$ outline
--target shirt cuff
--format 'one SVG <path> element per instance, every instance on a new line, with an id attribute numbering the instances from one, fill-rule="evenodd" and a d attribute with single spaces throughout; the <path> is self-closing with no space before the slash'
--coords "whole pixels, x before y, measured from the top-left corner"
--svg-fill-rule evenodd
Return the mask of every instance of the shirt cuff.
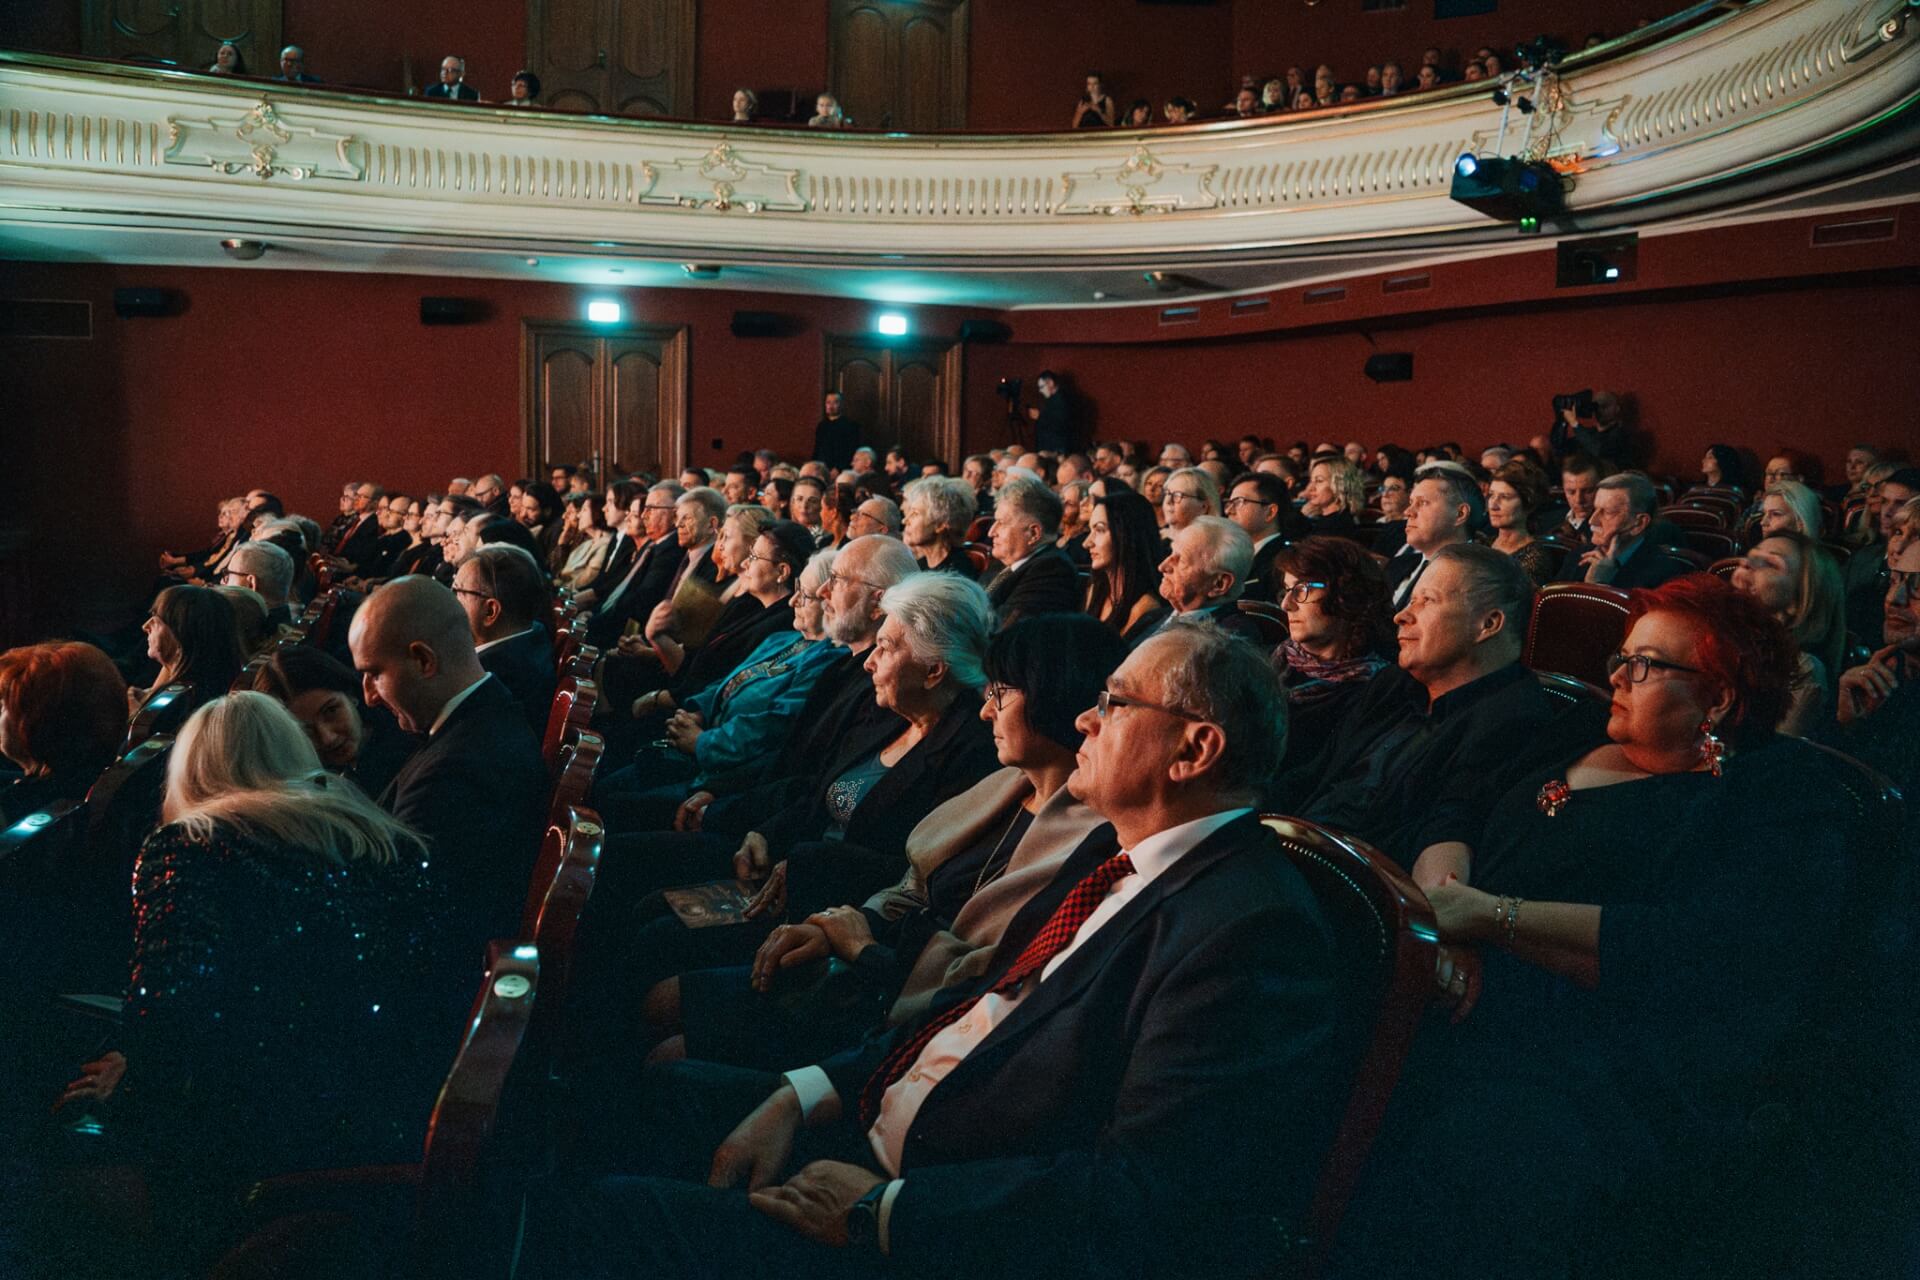
<path id="1" fill-rule="evenodd" d="M 877 1216 L 877 1243 L 882 1255 L 890 1255 L 890 1217 L 893 1206 L 904 1185 L 904 1180 L 896 1178 L 889 1183 L 880 1200 Z"/>
<path id="2" fill-rule="evenodd" d="M 817 1066 L 809 1066 L 783 1074 L 784 1081 L 793 1088 L 798 1096 L 802 1110 L 803 1120 L 810 1120 L 819 1106 L 828 1099 L 837 1097 L 837 1092 L 826 1072 Z"/>

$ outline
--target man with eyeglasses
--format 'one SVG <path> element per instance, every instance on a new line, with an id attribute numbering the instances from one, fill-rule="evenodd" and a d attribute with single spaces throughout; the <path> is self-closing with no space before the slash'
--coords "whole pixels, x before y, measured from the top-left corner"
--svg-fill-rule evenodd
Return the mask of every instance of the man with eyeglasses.
<path id="1" fill-rule="evenodd" d="M 469 496 L 480 504 L 491 514 L 507 514 L 507 487 L 502 477 L 497 474 L 489 474 L 474 483 Z"/>
<path id="2" fill-rule="evenodd" d="M 1374 675 L 1318 756 L 1290 770 L 1282 782 L 1282 802 L 1291 813 L 1359 835 L 1414 872 L 1421 884 L 1439 883 L 1450 872 L 1466 877 L 1465 848 L 1481 827 L 1487 805 L 1523 772 L 1584 733 L 1596 739 L 1603 731 L 1601 709 L 1584 702 L 1570 709 L 1547 693 L 1520 660 L 1533 592 L 1531 580 L 1511 556 L 1464 541 L 1439 548 L 1397 617 L 1398 663 Z"/>
<path id="3" fill-rule="evenodd" d="M 1882 643 L 1883 603 L 1887 582 L 1888 554 L 1897 525 L 1908 518 L 1904 508 L 1920 493 L 1920 469 L 1903 466 L 1873 486 L 1878 506 L 1872 530 L 1875 539 L 1853 551 L 1843 566 L 1847 630 L 1871 649 Z"/>
<path id="4" fill-rule="evenodd" d="M 900 537 L 903 523 L 902 509 L 889 498 L 876 496 L 861 503 L 847 519 L 847 532 L 849 538 L 875 534 Z"/>
<path id="5" fill-rule="evenodd" d="M 531 554 L 521 547 L 500 543 L 479 546 L 457 565 L 452 590 L 467 617 L 481 666 L 503 683 L 537 735 L 544 736 L 556 682 L 554 655 L 546 629 L 539 623 L 550 598 L 544 572 Z"/>
<path id="6" fill-rule="evenodd" d="M 1002 629 L 1022 617 L 1052 612 L 1073 612 L 1079 610 L 1081 593 L 1077 569 L 1071 557 L 1055 543 L 1064 509 L 1059 497 L 1039 478 L 1012 477 L 998 490 L 991 534 L 993 557 L 1006 567 L 988 583 L 988 593 Z"/>
<path id="7" fill-rule="evenodd" d="M 1253 548 L 1251 566 L 1243 584 L 1243 596 L 1270 602 L 1276 599 L 1276 583 L 1272 572 L 1274 561 L 1289 540 L 1282 533 L 1282 518 L 1288 516 L 1298 519 L 1285 486 L 1278 478 L 1269 474 L 1248 472 L 1235 480 L 1223 505 L 1223 514 L 1248 534 Z"/>
<path id="8" fill-rule="evenodd" d="M 299 83 L 319 83 L 318 78 L 307 73 L 304 51 L 299 45 L 288 45 L 281 50 L 278 59 L 280 75 L 275 78 L 280 82 Z"/>
<path id="9" fill-rule="evenodd" d="M 1329 1051 L 1344 1013 L 1331 925 L 1307 883 L 1254 812 L 1286 738 L 1286 699 L 1265 656 L 1202 621 L 1168 629 L 1126 660 L 1075 726 L 1085 735 L 1069 790 L 1108 821 L 1068 855 L 1058 874 L 1013 917 L 979 981 L 948 988 L 927 1015 L 824 1062 L 766 1079 L 761 1104 L 722 1137 L 731 1110 L 692 1073 L 660 1081 L 643 1115 L 648 1164 L 631 1172 L 674 1175 L 535 1189 L 521 1261 L 522 1280 L 601 1273 L 609 1263 L 635 1275 L 949 1275 L 1074 1277 L 1243 1274 L 1249 1260 L 1294 1253 L 1346 1090 L 1343 1056 Z M 727 1079 L 727 1100 L 746 1090 Z"/>
<path id="10" fill-rule="evenodd" d="M 1920 784 L 1920 610 L 1920 537 L 1910 538 L 1888 558 L 1889 585 L 1884 597 L 1882 627 L 1884 643 L 1867 662 L 1843 672 L 1838 681 L 1837 722 L 1817 736 L 1888 775 L 1909 796 Z M 1916 825 L 1908 822 L 1909 845 Z"/>
<path id="11" fill-rule="evenodd" d="M 293 617 L 288 599 L 295 573 L 294 558 L 279 546 L 263 541 L 247 541 L 237 545 L 228 560 L 220 585 L 242 587 L 259 593 L 267 607 L 266 621 L 270 629 L 292 624 Z"/>
<path id="12" fill-rule="evenodd" d="M 687 554 L 677 540 L 675 524 L 676 505 L 685 492 L 676 481 L 663 481 L 631 498 L 622 531 L 637 549 L 622 576 L 611 583 L 588 625 L 587 642 L 604 650 L 613 645 L 629 622 L 643 621 L 666 595 Z"/>

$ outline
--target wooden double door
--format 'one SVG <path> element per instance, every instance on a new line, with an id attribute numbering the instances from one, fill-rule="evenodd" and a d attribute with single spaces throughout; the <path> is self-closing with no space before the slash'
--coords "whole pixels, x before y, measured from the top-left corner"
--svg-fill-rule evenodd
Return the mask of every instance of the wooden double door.
<path id="1" fill-rule="evenodd" d="M 618 115 L 688 117 L 694 115 L 696 0 L 528 0 L 528 66 L 541 77 L 543 101 L 556 109 Z"/>
<path id="2" fill-rule="evenodd" d="M 861 336 L 831 336 L 827 343 L 826 388 L 842 394 L 846 414 L 865 427 L 868 442 L 881 452 L 898 443 L 914 463 L 937 458 L 956 468 L 960 449 L 962 345 L 950 339 L 877 341 Z"/>
<path id="3" fill-rule="evenodd" d="M 526 321 L 523 326 L 524 454 L 528 474 L 544 475 L 549 464 L 591 462 L 599 476 L 643 470 L 672 477 L 687 465 L 690 449 L 687 408 L 688 334 L 686 327 L 640 326 L 613 329 L 562 322 Z"/>
<path id="4" fill-rule="evenodd" d="M 856 128 L 911 131 L 965 128 L 967 112 L 968 52 L 968 0 L 830 0 L 829 72 L 832 90 Z"/>

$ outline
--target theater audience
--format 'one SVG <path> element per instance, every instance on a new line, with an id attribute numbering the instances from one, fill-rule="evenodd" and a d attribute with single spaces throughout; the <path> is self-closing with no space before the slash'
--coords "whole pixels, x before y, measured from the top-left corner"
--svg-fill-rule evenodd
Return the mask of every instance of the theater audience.
<path id="1" fill-rule="evenodd" d="M 1276 558 L 1288 542 L 1282 531 L 1282 521 L 1298 522 L 1285 486 L 1277 478 L 1258 472 L 1243 472 L 1232 483 L 1222 507 L 1224 515 L 1240 526 L 1248 535 L 1254 549 L 1252 564 L 1245 587 L 1246 597 L 1268 601 L 1277 598 L 1273 570 Z"/>
<path id="2" fill-rule="evenodd" d="M 1805 1024 L 1838 929 L 1849 875 L 1841 857 L 1849 808 L 1814 749 L 1774 732 L 1788 705 L 1795 647 L 1777 618 L 1723 582 L 1697 573 L 1633 595 L 1629 635 L 1612 665 L 1607 740 L 1544 758 L 1502 791 L 1473 840 L 1467 873 L 1428 886 L 1442 938 L 1484 956 L 1483 994 L 1464 1023 L 1430 1025 L 1402 1078 L 1372 1171 L 1345 1224 L 1340 1276 L 1568 1276 L 1603 1242 L 1592 1229 L 1623 1196 L 1672 1177 L 1697 1186 L 1742 1138 L 1774 1054 Z M 1755 965 L 1753 939 L 1801 963 Z M 1444 1168 L 1450 1193 L 1442 1199 L 1418 1193 Z"/>
<path id="3" fill-rule="evenodd" d="M 835 130 L 847 128 L 851 122 L 846 118 L 840 105 L 834 95 L 822 93 L 816 98 L 815 113 L 808 121 L 808 128 Z"/>
<path id="4" fill-rule="evenodd" d="M 1802 532 L 1784 529 L 1761 538 L 1730 576 L 1733 587 L 1757 601 L 1787 628 L 1798 649 L 1792 701 L 1779 726 L 1782 733 L 1803 736 L 1832 716 L 1831 699 L 1846 645 L 1842 578 L 1828 551 Z"/>
<path id="5" fill-rule="evenodd" d="M 1607 469 L 1597 460 L 1583 453 L 1575 453 L 1566 457 L 1561 464 L 1561 498 L 1567 512 L 1562 521 L 1549 531 L 1559 540 L 1577 545 L 1591 541 L 1590 524 L 1599 483 L 1607 474 Z"/>
<path id="6" fill-rule="evenodd" d="M 1516 559 L 1536 586 L 1552 580 L 1558 569 L 1559 552 L 1535 538 L 1531 522 L 1548 501 L 1547 478 L 1536 465 L 1524 460 L 1513 460 L 1505 463 L 1494 471 L 1487 493 L 1488 522 L 1494 532 L 1493 548 Z"/>
<path id="7" fill-rule="evenodd" d="M 630 1129 L 610 1117 L 599 1137 L 631 1159 L 642 1134 L 669 1157 L 640 1170 L 690 1181 L 612 1179 L 536 1192 L 521 1260 L 525 1277 L 580 1275 L 612 1263 L 638 1274 L 1024 1273 L 1051 1276 L 1246 1274 L 1292 1247 L 1330 1137 L 1346 1072 L 1327 1049 L 1339 1020 L 1330 929 L 1307 886 L 1248 807 L 1281 754 L 1286 712 L 1275 675 L 1256 651 L 1204 625 L 1184 624 L 1149 642 L 1115 672 L 1096 709 L 1081 713 L 1084 742 L 1072 792 L 1114 825 L 1114 839 L 1093 835 L 1008 925 L 987 974 L 942 1003 L 941 1012 L 811 1068 L 719 1091 L 736 1077 L 683 1070 L 655 1084 L 649 1109 Z M 721 1141 L 727 1123 L 752 1105 L 753 1092 L 766 1100 Z"/>
<path id="8" fill-rule="evenodd" d="M 1117 489 L 1095 505 L 1087 539 L 1091 570 L 1086 589 L 1085 611 L 1127 641 L 1138 639 L 1157 626 L 1168 610 L 1158 591 L 1161 547 L 1153 509 L 1143 496 Z"/>
<path id="9" fill-rule="evenodd" d="M 1217 517 L 1221 515 L 1220 490 L 1212 475 L 1197 467 L 1183 465 L 1166 476 L 1160 499 L 1162 525 L 1169 539 L 1200 517 Z"/>
<path id="10" fill-rule="evenodd" d="M 1622 589 L 1656 586 L 1691 569 L 1691 565 L 1653 544 L 1647 535 L 1652 524 L 1657 499 L 1653 484 L 1643 472 L 1627 471 L 1611 475 L 1597 484 L 1590 526 L 1591 549 L 1572 558 L 1562 572 L 1563 578 L 1610 585 Z"/>
<path id="11" fill-rule="evenodd" d="M 552 640 L 542 620 L 549 616 L 550 596 L 539 566 L 523 548 L 492 543 L 478 548 L 457 564 L 452 591 L 465 613 L 476 653 L 483 668 L 504 686 L 536 736 L 544 736 L 554 693 L 556 674 Z"/>
<path id="12" fill-rule="evenodd" d="M 1372 556 L 1350 539 L 1314 535 L 1281 548 L 1274 567 L 1279 577 L 1279 602 L 1286 615 L 1288 638 L 1272 652 L 1289 705 L 1289 734 L 1284 765 L 1311 759 L 1324 747 L 1373 677 L 1391 662 L 1397 647 L 1384 576 Z"/>
<path id="13" fill-rule="evenodd" d="M 245 691 L 211 701 L 187 720 L 169 757 L 161 827 L 145 841 L 134 876 L 135 936 L 125 1007 L 107 1054 L 87 1065 L 61 1101 L 111 1107 L 116 1129 L 143 1170 L 163 1240 L 184 1264 L 218 1241 L 237 1214 L 239 1192 L 258 1176 L 288 1170 L 416 1159 L 454 1022 L 447 995 L 426 972 L 442 962 L 416 836 L 349 784 L 326 773 L 293 717 L 273 699 Z"/>
<path id="14" fill-rule="evenodd" d="M 450 938 L 469 955 L 491 938 L 515 936 L 537 848 L 549 782 L 539 742 L 505 684 L 486 671 L 475 651 L 467 614 L 452 591 L 422 577 L 397 579 L 372 594 L 352 619 L 348 642 L 369 706 L 389 708 L 403 730 L 426 739 L 379 798 L 382 807 L 426 840 L 430 873 L 447 897 Z"/>
<path id="15" fill-rule="evenodd" d="M 224 585 L 213 588 L 226 599 L 232 611 L 236 633 L 242 653 L 249 659 L 264 647 L 270 636 L 266 604 L 260 594 L 245 587 Z"/>
<path id="16" fill-rule="evenodd" d="M 1744 469 L 1738 451 L 1726 444 L 1709 444 L 1703 456 L 1701 466 L 1702 483 L 1708 488 L 1732 490 L 1736 495 L 1744 491 L 1742 480 Z"/>
<path id="17" fill-rule="evenodd" d="M 687 555 L 677 530 L 677 505 L 685 491 L 675 482 L 665 480 L 643 491 L 629 494 L 623 533 L 629 549 L 617 549 L 591 588 L 597 595 L 597 605 L 588 626 L 587 642 L 603 649 L 611 648 L 631 624 L 642 624 L 675 587 Z M 700 518 L 689 507 L 689 521 L 698 529 Z"/>
<path id="18" fill-rule="evenodd" d="M 759 105 L 757 96 L 751 89 L 739 88 L 734 91 L 730 103 L 730 122 L 737 124 L 753 123 Z"/>
<path id="19" fill-rule="evenodd" d="M 1469 473 L 1450 465 L 1431 464 L 1421 468 L 1410 491 L 1405 522 L 1405 545 L 1384 566 L 1390 597 L 1396 609 L 1404 607 L 1438 551 L 1445 546 L 1467 542 L 1472 530 L 1484 521 L 1484 506 L 1480 491 Z"/>
<path id="20" fill-rule="evenodd" d="M 1906 505 L 1920 495 L 1920 468 L 1897 469 L 1872 487 L 1868 524 L 1876 533 L 1874 540 L 1855 549 L 1846 561 L 1844 577 L 1847 605 L 1847 630 L 1871 650 L 1881 645 L 1883 605 L 1888 579 L 1889 554 L 1896 531 L 1906 517 Z"/>
<path id="21" fill-rule="evenodd" d="M 564 532 L 556 551 L 559 562 L 554 574 L 555 586 L 571 589 L 592 581 L 606 564 L 613 542 L 612 533 L 603 521 L 601 507 L 592 495 L 581 493 L 568 496 L 563 517 Z"/>
<path id="22" fill-rule="evenodd" d="M 228 76 L 248 74 L 242 52 L 232 41 L 223 41 L 216 50 L 214 60 L 206 69 L 209 74 Z"/>
<path id="23" fill-rule="evenodd" d="M 159 675 L 145 688 L 128 688 L 129 709 L 137 709 L 148 697 L 174 683 L 184 683 L 192 687 L 185 700 L 189 710 L 225 693 L 247 661 L 232 603 L 215 588 L 185 585 L 168 587 L 159 594 L 144 625 L 147 658 L 159 665 Z"/>
<path id="24" fill-rule="evenodd" d="M 448 55 L 440 62 L 438 82 L 424 90 L 423 98 L 458 101 L 478 101 L 480 96 L 477 90 L 466 84 L 464 78 L 466 68 L 465 59 L 457 55 Z"/>
<path id="25" fill-rule="evenodd" d="M 0 828 L 61 801 L 79 801 L 117 754 L 126 733 L 128 701 L 125 681 L 106 654 L 92 645 L 75 642 L 49 642 L 0 652 L 0 755 L 21 771 L 0 787 Z"/>
<path id="26" fill-rule="evenodd" d="M 277 648 L 254 678 L 253 688 L 282 702 L 301 725 L 326 769 L 352 779 L 367 796 L 379 797 L 412 753 L 415 743 L 400 731 L 389 711 L 364 706 L 360 676 L 326 652 L 309 644 Z"/>
<path id="27" fill-rule="evenodd" d="M 1050 615 L 1015 624 L 990 642 L 985 665 L 989 681 L 980 714 L 991 726 L 1001 769 L 929 813 L 906 838 L 907 871 L 897 883 L 872 895 L 865 908 L 835 907 L 773 930 L 750 966 L 690 973 L 658 985 L 646 1005 L 656 1035 L 683 1030 L 687 1041 L 662 1045 L 655 1058 L 684 1056 L 774 1069 L 802 1065 L 858 1039 L 889 1003 L 894 1023 L 918 1013 L 939 986 L 972 980 L 990 963 L 993 943 L 1019 905 L 1050 880 L 1067 854 L 1102 820 L 1062 790 L 1083 737 L 1073 724 L 1125 653 L 1119 639 L 1084 616 Z M 849 967 L 820 971 L 829 954 Z"/>
<path id="28" fill-rule="evenodd" d="M 1761 498 L 1758 534 L 1764 538 L 1783 531 L 1798 533 L 1816 542 L 1822 537 L 1823 514 L 1819 497 L 1808 485 L 1797 481 L 1782 481 L 1769 486 Z"/>
<path id="29" fill-rule="evenodd" d="M 1910 797 L 1920 785 L 1920 695 L 1914 691 L 1920 688 L 1920 538 L 1906 538 L 1888 553 L 1889 586 L 1884 598 L 1881 637 L 1885 643 L 1868 660 L 1845 671 L 1838 680 L 1837 719 L 1814 735 L 1882 772 Z M 1916 845 L 1915 825 L 1909 820 L 1904 844 L 1910 853 Z"/>
<path id="30" fill-rule="evenodd" d="M 1077 571 L 1072 558 L 1055 544 L 1062 515 L 1062 502 L 1042 480 L 1015 476 L 997 491 L 991 535 L 992 556 L 1004 567 L 987 585 L 988 596 L 1003 628 L 1022 617 L 1044 613 L 1076 611 L 1080 594 Z"/>

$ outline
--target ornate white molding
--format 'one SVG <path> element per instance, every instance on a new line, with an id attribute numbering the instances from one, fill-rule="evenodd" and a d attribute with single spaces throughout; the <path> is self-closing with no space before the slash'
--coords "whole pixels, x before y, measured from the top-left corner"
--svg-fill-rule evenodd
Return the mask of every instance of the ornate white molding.
<path id="1" fill-rule="evenodd" d="M 1453 162 L 1463 149 L 1492 150 L 1502 118 L 1482 85 L 1269 121 L 1138 132 L 1013 136 L 828 134 L 452 107 L 26 54 L 0 54 L 0 219 L 228 230 L 240 214 L 253 234 L 306 232 L 463 246 L 618 247 L 669 261 L 930 264 L 992 268 L 996 263 L 1190 261 L 1205 255 L 1485 231 L 1488 220 L 1447 198 Z M 1886 0 L 1755 0 L 1620 49 L 1569 58 L 1558 87 L 1535 86 L 1541 109 L 1528 132 L 1509 119 L 1503 150 L 1540 156 L 1574 178 L 1567 205 L 1575 214 L 1639 206 L 1831 144 L 1920 98 L 1920 26 Z"/>

